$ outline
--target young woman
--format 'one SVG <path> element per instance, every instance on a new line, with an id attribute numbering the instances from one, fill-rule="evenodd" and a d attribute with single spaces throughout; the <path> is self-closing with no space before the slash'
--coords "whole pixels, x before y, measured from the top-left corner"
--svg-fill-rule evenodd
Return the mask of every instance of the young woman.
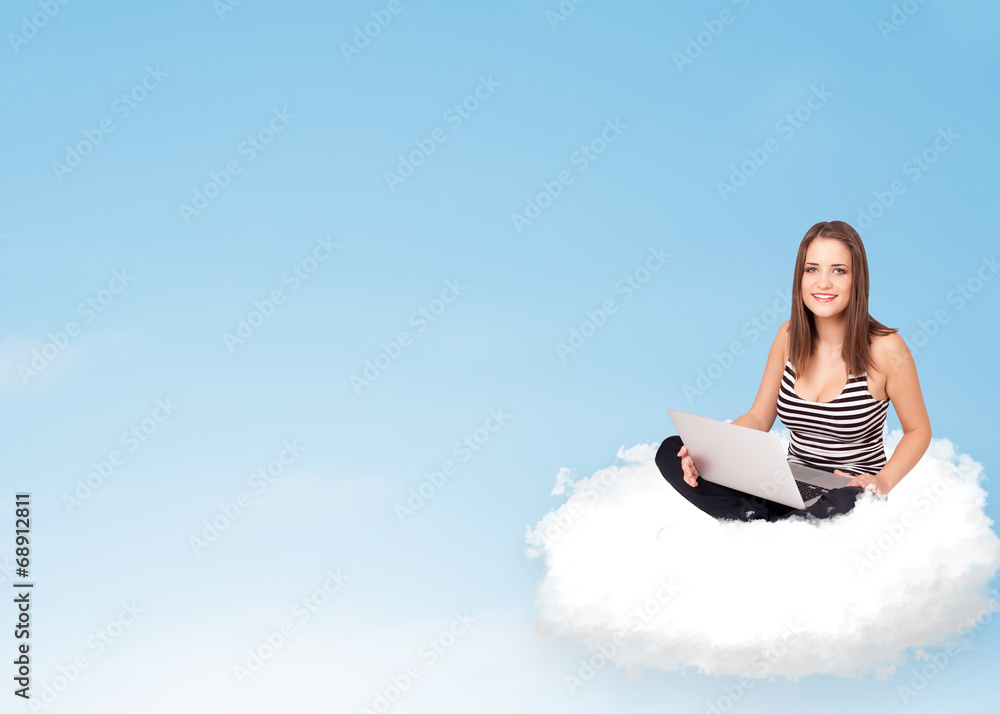
<path id="1" fill-rule="evenodd" d="M 666 481 L 695 506 L 718 519 L 773 521 L 797 515 L 825 518 L 849 511 L 866 487 L 884 499 L 921 458 L 931 441 L 931 429 L 912 356 L 897 331 L 878 322 L 868 314 L 869 274 L 865 250 L 857 231 L 841 220 L 814 224 L 801 241 L 795 264 L 791 318 L 782 324 L 770 349 L 761 386 L 749 411 L 731 423 L 769 432 L 777 415 L 790 433 L 788 459 L 843 476 L 845 486 L 829 491 L 804 512 L 699 479 L 698 469 L 678 435 L 668 437 L 660 445 L 655 461 Z M 890 400 L 904 432 L 890 460 L 885 457 L 882 433 Z"/>

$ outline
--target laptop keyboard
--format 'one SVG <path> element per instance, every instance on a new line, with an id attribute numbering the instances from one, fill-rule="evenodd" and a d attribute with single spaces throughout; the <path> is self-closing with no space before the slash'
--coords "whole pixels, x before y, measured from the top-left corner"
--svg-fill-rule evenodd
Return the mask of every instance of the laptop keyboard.
<path id="1" fill-rule="evenodd" d="M 813 498 L 821 495 L 829 491 L 830 489 L 817 486 L 800 481 L 795 481 L 804 503 Z"/>

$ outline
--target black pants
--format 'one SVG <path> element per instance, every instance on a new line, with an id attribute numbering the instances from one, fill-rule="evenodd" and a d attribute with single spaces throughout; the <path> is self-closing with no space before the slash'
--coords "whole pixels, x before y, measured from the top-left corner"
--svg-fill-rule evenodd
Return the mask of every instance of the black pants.
<path id="1" fill-rule="evenodd" d="M 655 458 L 656 464 L 665 480 L 686 499 L 703 511 L 719 520 L 729 519 L 742 521 L 761 520 L 776 521 L 790 517 L 817 518 L 829 518 L 849 511 L 854 507 L 857 497 L 865 491 L 860 487 L 843 487 L 830 490 L 803 511 L 765 499 L 749 495 L 737 490 L 699 478 L 697 487 L 692 487 L 684 481 L 680 458 L 677 453 L 683 445 L 680 435 L 673 435 L 662 441 Z"/>

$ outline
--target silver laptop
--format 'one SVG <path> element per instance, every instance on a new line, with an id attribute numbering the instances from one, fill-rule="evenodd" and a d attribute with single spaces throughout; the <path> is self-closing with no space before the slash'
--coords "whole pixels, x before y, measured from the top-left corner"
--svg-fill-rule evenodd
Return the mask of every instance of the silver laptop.
<path id="1" fill-rule="evenodd" d="M 780 439 L 776 434 L 672 409 L 668 409 L 678 434 L 695 462 L 700 478 L 800 510 L 810 506 L 829 490 L 848 485 L 849 479 L 823 470 L 788 461 Z"/>

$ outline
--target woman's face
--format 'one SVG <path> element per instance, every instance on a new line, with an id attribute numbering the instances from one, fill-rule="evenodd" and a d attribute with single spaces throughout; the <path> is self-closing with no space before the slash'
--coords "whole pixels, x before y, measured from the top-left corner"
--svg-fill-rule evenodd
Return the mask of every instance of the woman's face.
<path id="1" fill-rule="evenodd" d="M 847 246 L 838 240 L 829 238 L 816 238 L 807 249 L 801 284 L 801 296 L 804 303 L 817 317 L 830 317 L 845 311 L 850 298 L 852 285 L 852 269 L 850 252 Z"/>

